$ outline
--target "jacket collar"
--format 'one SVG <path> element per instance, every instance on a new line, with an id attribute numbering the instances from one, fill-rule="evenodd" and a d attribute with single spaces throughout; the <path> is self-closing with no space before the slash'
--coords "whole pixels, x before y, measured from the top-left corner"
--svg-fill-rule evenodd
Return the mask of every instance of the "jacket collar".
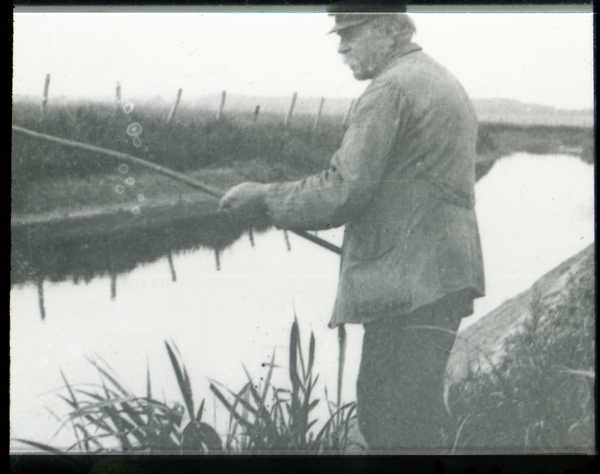
<path id="1" fill-rule="evenodd" d="M 373 77 L 376 78 L 398 61 L 401 57 L 405 56 L 414 52 L 422 51 L 422 47 L 415 43 L 410 42 L 398 48 L 377 71 Z"/>

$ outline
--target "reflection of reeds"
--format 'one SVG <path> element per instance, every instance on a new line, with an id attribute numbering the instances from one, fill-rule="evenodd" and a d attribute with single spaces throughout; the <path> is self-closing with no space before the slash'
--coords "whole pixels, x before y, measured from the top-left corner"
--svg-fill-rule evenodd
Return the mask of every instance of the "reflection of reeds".
<path id="1" fill-rule="evenodd" d="M 45 305 L 44 301 L 43 280 L 39 279 L 36 284 L 37 286 L 38 300 L 41 318 L 43 320 L 45 320 L 46 316 Z"/>
<path id="2" fill-rule="evenodd" d="M 230 421 L 224 444 L 214 428 L 202 420 L 205 404 L 204 399 L 196 411 L 189 374 L 175 345 L 164 342 L 184 404 L 163 402 L 153 399 L 150 372 L 147 368 L 146 396 L 137 396 L 122 383 L 107 364 L 89 359 L 100 375 L 100 384 L 80 388 L 72 385 L 61 371 L 68 397 L 58 395 L 71 408 L 63 418 L 53 414 L 60 423 L 57 433 L 67 428 L 73 431 L 74 443 L 63 450 L 31 440 L 16 439 L 21 442 L 53 454 L 71 453 L 75 451 L 88 453 L 117 452 L 162 452 L 169 453 L 214 452 L 294 452 L 299 453 L 344 452 L 353 446 L 358 449 L 364 448 L 350 437 L 356 421 L 355 403 L 342 404 L 338 396 L 338 404 L 327 401 L 330 415 L 316 435 L 313 430 L 318 420 L 310 420 L 310 414 L 320 401 L 312 395 L 318 379 L 313 373 L 315 349 L 315 338 L 311 333 L 307 362 L 303 356 L 297 319 L 292 326 L 290 337 L 289 377 L 292 388 L 275 388 L 271 382 L 276 365 L 274 352 L 263 384 L 256 385 L 244 367 L 249 381 L 237 393 L 229 390 L 226 397 L 218 382 L 211 382 L 210 391 L 230 413 Z M 190 421 L 183 426 L 184 417 Z"/>

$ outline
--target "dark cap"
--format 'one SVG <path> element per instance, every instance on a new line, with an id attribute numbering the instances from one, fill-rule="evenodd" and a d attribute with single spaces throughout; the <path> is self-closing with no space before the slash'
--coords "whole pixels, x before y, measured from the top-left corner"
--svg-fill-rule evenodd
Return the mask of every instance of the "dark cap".
<path id="1" fill-rule="evenodd" d="M 328 33 L 336 32 L 343 29 L 362 24 L 380 17 L 379 13 L 405 13 L 407 10 L 407 1 L 397 0 L 396 1 L 390 0 L 384 1 L 380 0 L 372 3 L 368 3 L 363 0 L 344 0 L 330 5 L 327 9 L 330 15 L 335 16 L 335 25 Z"/>
<path id="2" fill-rule="evenodd" d="M 343 0 L 331 4 L 327 8 L 327 12 L 331 14 L 344 13 L 406 13 L 408 1 L 406 0 L 377 0 L 372 2 L 368 2 L 364 0 Z"/>

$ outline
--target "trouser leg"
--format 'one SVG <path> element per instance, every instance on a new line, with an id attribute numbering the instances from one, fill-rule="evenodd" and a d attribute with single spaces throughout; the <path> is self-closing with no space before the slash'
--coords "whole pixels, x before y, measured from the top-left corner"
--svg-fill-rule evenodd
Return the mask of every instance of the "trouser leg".
<path id="1" fill-rule="evenodd" d="M 359 426 L 370 450 L 381 450 L 411 453 L 430 452 L 441 448 L 440 426 L 447 415 L 443 403 L 443 377 L 455 336 L 463 314 L 457 314 L 456 308 L 443 302 L 419 309 L 408 315 L 384 319 L 365 324 L 362 359 L 357 385 L 357 397 Z"/>

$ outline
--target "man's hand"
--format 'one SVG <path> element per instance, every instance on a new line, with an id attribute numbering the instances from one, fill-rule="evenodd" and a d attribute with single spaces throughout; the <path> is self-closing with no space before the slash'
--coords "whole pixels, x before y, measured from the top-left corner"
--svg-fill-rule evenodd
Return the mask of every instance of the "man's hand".
<path id="1" fill-rule="evenodd" d="M 252 219 L 263 215 L 268 207 L 265 202 L 268 188 L 268 184 L 264 184 L 252 182 L 245 182 L 233 187 L 224 195 L 219 204 L 219 208 L 224 211 L 232 214 L 233 217 L 241 217 L 245 219 Z"/>

